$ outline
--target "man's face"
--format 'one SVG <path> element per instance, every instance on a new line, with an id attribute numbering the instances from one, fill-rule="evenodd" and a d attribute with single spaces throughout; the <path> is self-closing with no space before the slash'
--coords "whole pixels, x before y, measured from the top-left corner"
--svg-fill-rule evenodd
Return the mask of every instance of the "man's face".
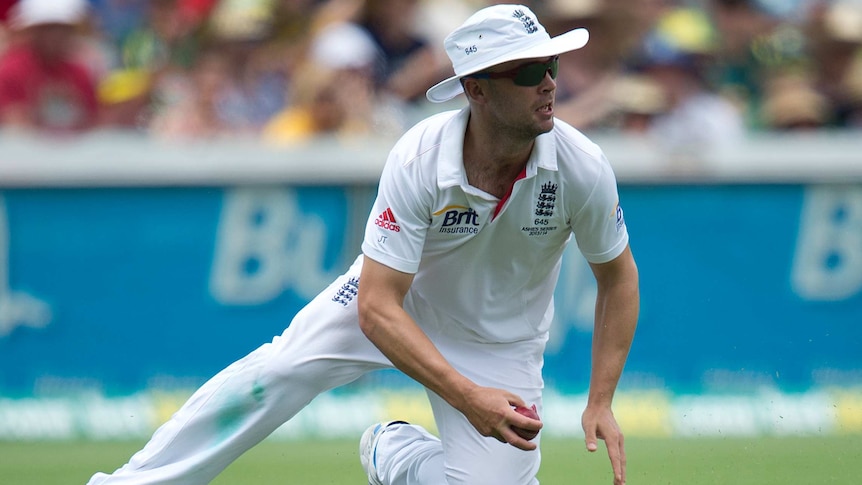
<path id="1" fill-rule="evenodd" d="M 554 106 L 556 83 L 551 74 L 556 73 L 555 58 L 545 58 L 518 60 L 501 64 L 487 70 L 477 76 L 487 85 L 488 109 L 499 129 L 511 136 L 531 138 L 550 131 L 554 123 Z M 535 85 L 518 85 L 535 83 Z"/>

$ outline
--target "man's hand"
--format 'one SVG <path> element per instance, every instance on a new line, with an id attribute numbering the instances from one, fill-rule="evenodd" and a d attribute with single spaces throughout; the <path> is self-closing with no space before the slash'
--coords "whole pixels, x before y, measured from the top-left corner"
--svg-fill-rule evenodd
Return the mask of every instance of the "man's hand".
<path id="1" fill-rule="evenodd" d="M 464 400 L 458 407 L 468 420 L 482 436 L 492 437 L 503 443 L 507 443 L 522 450 L 529 451 L 537 449 L 537 444 L 521 437 L 513 430 L 511 426 L 538 431 L 543 426 L 541 421 L 528 418 L 514 411 L 513 406 L 525 406 L 525 402 L 517 395 L 502 389 L 483 387 L 476 387 L 463 396 Z"/>
<path id="2" fill-rule="evenodd" d="M 614 485 L 624 485 L 626 481 L 626 456 L 624 446 L 624 437 L 609 407 L 592 407 L 588 406 L 582 416 L 582 424 L 585 434 L 586 449 L 590 452 L 598 451 L 598 439 L 604 439 L 614 474 Z"/>

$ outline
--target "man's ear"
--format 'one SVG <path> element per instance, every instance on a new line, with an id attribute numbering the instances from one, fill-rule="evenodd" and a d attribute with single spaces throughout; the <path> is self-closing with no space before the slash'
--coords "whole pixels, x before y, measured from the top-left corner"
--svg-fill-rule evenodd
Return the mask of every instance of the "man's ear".
<path id="1" fill-rule="evenodd" d="M 461 80 L 465 95 L 468 99 L 468 100 L 480 102 L 484 100 L 487 94 L 486 90 L 487 86 L 478 79 L 468 77 Z"/>

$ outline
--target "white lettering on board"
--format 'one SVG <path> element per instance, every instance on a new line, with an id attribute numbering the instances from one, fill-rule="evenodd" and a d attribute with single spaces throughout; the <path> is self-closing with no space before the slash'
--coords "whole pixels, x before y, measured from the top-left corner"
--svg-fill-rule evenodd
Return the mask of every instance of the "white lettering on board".
<path id="1" fill-rule="evenodd" d="M 821 301 L 837 301 L 850 298 L 862 290 L 862 186 L 814 186 L 806 189 L 791 277 L 794 291 L 803 298 Z"/>
<path id="2" fill-rule="evenodd" d="M 9 268 L 10 255 L 9 246 L 9 231 L 4 198 L 0 197 L 0 337 L 10 334 L 16 327 L 44 328 L 52 321 L 52 314 L 50 306 L 45 302 L 36 298 L 25 292 L 10 289 Z"/>
<path id="3" fill-rule="evenodd" d="M 324 254 L 326 243 L 326 230 L 324 222 L 318 217 L 304 213 L 300 210 L 294 190 L 284 188 L 253 188 L 230 189 L 225 194 L 218 227 L 210 283 L 211 294 L 219 303 L 246 305 L 261 304 L 274 299 L 289 287 L 299 296 L 309 300 L 334 279 L 334 275 L 324 270 Z"/>

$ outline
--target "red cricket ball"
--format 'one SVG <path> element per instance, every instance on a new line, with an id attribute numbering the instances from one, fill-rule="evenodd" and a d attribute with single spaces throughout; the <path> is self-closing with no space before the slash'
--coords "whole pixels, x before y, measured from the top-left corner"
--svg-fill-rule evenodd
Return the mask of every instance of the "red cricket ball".
<path id="1" fill-rule="evenodd" d="M 540 420 L 535 404 L 534 403 L 531 407 L 515 406 L 514 410 L 520 414 L 531 419 Z M 529 441 L 533 439 L 538 435 L 538 431 L 530 430 L 513 426 L 512 429 L 521 437 Z"/>

